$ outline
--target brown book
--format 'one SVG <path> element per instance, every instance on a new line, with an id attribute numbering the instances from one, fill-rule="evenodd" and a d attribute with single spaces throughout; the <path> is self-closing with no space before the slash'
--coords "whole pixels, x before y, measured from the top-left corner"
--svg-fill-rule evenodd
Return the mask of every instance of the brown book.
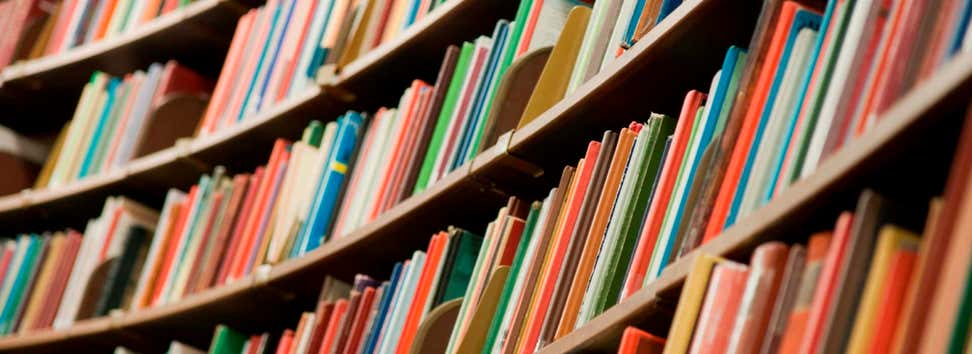
<path id="1" fill-rule="evenodd" d="M 66 236 L 61 232 L 59 232 L 50 239 L 48 255 L 41 264 L 41 269 L 37 279 L 36 284 L 27 298 L 28 300 L 20 325 L 16 327 L 18 332 L 24 332 L 31 328 L 42 308 L 45 296 L 50 291 L 50 285 L 54 277 L 64 249 Z"/>
<path id="2" fill-rule="evenodd" d="M 972 175 L 972 169 L 968 168 L 972 163 L 972 123 L 972 110 L 967 110 L 964 127 L 959 140 L 946 186 L 940 214 L 934 223 L 927 223 L 923 238 L 923 243 L 919 253 L 919 259 L 913 275 L 913 283 L 906 298 L 900 314 L 901 322 L 895 332 L 903 335 L 896 335 L 892 353 L 903 354 L 916 353 L 919 348 L 921 334 L 926 333 L 932 305 L 938 285 L 942 280 L 943 262 L 952 245 L 953 232 L 959 225 L 961 220 L 963 201 L 969 190 L 968 182 Z"/>
<path id="3" fill-rule="evenodd" d="M 543 269 L 542 264 L 550 245 L 553 241 L 553 234 L 556 227 L 558 217 L 565 203 L 567 191 L 572 183 L 575 168 L 567 165 L 563 170 L 558 187 L 550 191 L 550 204 L 547 218 L 543 224 L 536 226 L 540 231 L 535 252 L 531 257 L 524 284 L 531 285 L 537 283 Z M 501 339 L 506 341 L 502 346 L 504 353 L 513 353 L 518 337 L 516 336 L 529 319 L 526 318 L 530 302 L 536 289 L 534 286 L 524 286 L 519 298 L 515 300 L 517 304 L 509 329 L 509 336 Z"/>
<path id="4" fill-rule="evenodd" d="M 401 201 L 411 196 L 425 156 L 428 149 L 430 140 L 439 116 L 455 70 L 460 50 L 456 45 L 450 45 L 447 49 L 436 80 L 430 101 L 424 113 L 420 115 L 420 119 L 416 145 L 406 162 L 402 188 L 395 201 Z"/>
<path id="5" fill-rule="evenodd" d="M 778 352 L 780 342 L 787 325 L 787 321 L 799 292 L 801 278 L 806 265 L 807 249 L 802 245 L 793 245 L 790 249 L 775 300 L 772 306 L 770 317 L 765 331 L 762 335 L 760 354 L 773 354 Z"/>
<path id="6" fill-rule="evenodd" d="M 28 303 L 28 300 L 34 296 L 39 277 L 43 267 L 50 255 L 51 243 L 51 239 L 48 235 L 40 236 L 40 250 L 36 259 L 29 270 L 29 275 L 23 291 L 23 298 L 17 306 L 13 315 L 10 327 L 10 332 L 16 332 L 20 326 Z"/>
<path id="7" fill-rule="evenodd" d="M 44 56 L 44 52 L 50 40 L 54 27 L 61 12 L 64 6 L 65 1 L 58 1 L 53 7 L 49 15 L 45 19 L 42 27 L 35 41 L 32 42 L 32 46 L 27 54 L 25 59 L 35 59 Z"/>
<path id="8" fill-rule="evenodd" d="M 64 125 L 54 142 L 49 153 L 48 153 L 47 158 L 41 169 L 35 182 L 33 188 L 38 189 L 46 187 L 58 159 L 63 144 L 66 137 L 72 121 L 68 121 Z"/>
<path id="9" fill-rule="evenodd" d="M 547 314 L 542 327 L 540 341 L 542 346 L 554 340 L 570 291 L 575 285 L 572 281 L 585 245 L 589 230 L 597 207 L 618 139 L 618 134 L 612 131 L 606 131 L 603 135 L 600 148 L 593 169 L 589 185 L 586 191 L 567 246 L 562 270 L 554 288 L 553 297 L 550 302 L 550 309 Z"/>
<path id="10" fill-rule="evenodd" d="M 218 267 L 222 261 L 226 254 L 228 241 L 232 227 L 236 222 L 237 217 L 248 188 L 249 174 L 239 174 L 234 177 L 230 188 L 232 192 L 227 201 L 215 233 L 211 249 L 205 260 L 205 264 L 200 271 L 200 274 L 193 288 L 197 291 L 209 288 L 215 285 Z"/>

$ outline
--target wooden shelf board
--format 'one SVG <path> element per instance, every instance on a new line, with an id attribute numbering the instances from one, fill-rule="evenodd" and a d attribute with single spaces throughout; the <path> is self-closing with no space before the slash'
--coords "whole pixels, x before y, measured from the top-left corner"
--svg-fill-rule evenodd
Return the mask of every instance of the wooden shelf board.
<path id="1" fill-rule="evenodd" d="M 0 75 L 0 105 L 7 111 L 0 123 L 16 130 L 31 132 L 55 132 L 71 115 L 84 84 L 96 69 L 118 76 L 138 70 L 146 70 L 151 63 L 174 59 L 210 78 L 215 78 L 223 61 L 238 18 L 245 12 L 245 7 L 231 0 L 199 0 L 183 8 L 144 24 L 134 31 L 80 46 L 58 54 L 16 63 L 5 68 Z"/>
<path id="2" fill-rule="evenodd" d="M 798 240 L 802 242 L 816 229 L 805 228 L 808 220 L 823 220 L 818 226 L 832 224 L 840 210 L 852 208 L 862 184 L 869 185 L 868 181 L 881 178 L 882 170 L 893 168 L 896 162 L 885 155 L 903 149 L 921 148 L 920 142 L 936 137 L 942 131 L 958 131 L 956 124 L 961 124 L 961 117 L 942 113 L 965 108 L 968 102 L 968 93 L 972 86 L 972 55 L 964 55 L 950 63 L 916 90 L 911 91 L 882 116 L 874 128 L 824 160 L 814 173 L 796 183 L 766 205 L 723 232 L 720 236 L 669 265 L 658 279 L 630 297 L 622 301 L 581 328 L 543 348 L 542 353 L 616 350 L 623 330 L 627 325 L 639 325 L 653 328 L 659 335 L 667 332 L 682 284 L 691 270 L 692 258 L 703 252 L 748 262 L 748 256 L 758 245 L 771 240 Z M 942 171 L 930 172 L 936 186 L 926 186 L 915 201 L 926 204 L 930 193 L 935 196 L 944 184 Z M 911 178 L 907 176 L 895 182 L 900 186 Z M 850 205 L 846 199 L 835 196 L 850 195 Z M 950 155 L 942 151 L 944 155 L 945 162 L 950 160 Z M 929 130 L 928 126 L 937 124 L 937 128 Z"/>

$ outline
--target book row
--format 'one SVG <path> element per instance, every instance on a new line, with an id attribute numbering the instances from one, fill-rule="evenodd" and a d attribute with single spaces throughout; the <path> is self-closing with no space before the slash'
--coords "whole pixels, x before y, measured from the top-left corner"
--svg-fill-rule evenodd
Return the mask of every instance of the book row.
<path id="1" fill-rule="evenodd" d="M 191 70 L 180 65 L 173 60 L 163 64 L 155 63 L 146 71 L 140 71 L 120 77 L 113 77 L 101 72 L 95 72 L 85 86 L 72 119 L 65 124 L 36 180 L 34 188 L 57 187 L 90 176 L 110 171 L 126 165 L 131 160 L 173 145 L 177 139 L 192 135 L 191 127 L 182 120 L 192 120 L 191 116 L 181 115 L 170 117 L 162 117 L 155 114 L 162 106 L 182 97 L 189 96 L 201 101 L 205 99 L 211 90 L 211 83 Z"/>
<path id="2" fill-rule="evenodd" d="M 18 60 L 28 60 L 61 53 L 86 44 L 132 32 L 154 19 L 189 5 L 191 1 L 185 0 L 12 0 L 0 3 L 0 28 L 4 29 L 5 36 L 0 41 L 0 69 Z"/>
<path id="3" fill-rule="evenodd" d="M 442 4 L 446 0 L 383 0 L 361 1 L 335 0 L 270 0 L 262 7 L 250 11 L 240 19 L 212 97 L 212 102 L 200 120 L 198 134 L 203 135 L 231 126 L 315 85 L 318 69 L 325 65 L 333 64 L 341 67 L 378 46 L 393 39 Z"/>

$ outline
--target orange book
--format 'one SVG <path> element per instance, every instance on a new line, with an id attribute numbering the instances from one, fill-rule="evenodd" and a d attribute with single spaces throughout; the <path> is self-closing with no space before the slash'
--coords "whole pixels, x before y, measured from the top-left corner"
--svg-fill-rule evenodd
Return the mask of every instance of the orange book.
<path id="1" fill-rule="evenodd" d="M 758 128 L 763 112 L 769 89 L 776 74 L 780 58 L 796 11 L 804 7 L 795 2 L 787 1 L 782 6 L 781 13 L 768 50 L 765 62 L 769 65 L 763 65 L 758 77 L 754 91 L 733 150 L 708 221 L 703 239 L 703 244 L 716 237 L 724 228 L 730 206 L 735 197 L 737 187 L 740 182 L 742 172 L 752 148 L 755 133 Z"/>
<path id="2" fill-rule="evenodd" d="M 226 108 L 227 101 L 232 91 L 231 83 L 234 75 L 238 72 L 243 50 L 246 46 L 257 10 L 250 10 L 247 14 L 243 15 L 239 20 L 225 60 L 220 74 L 209 103 L 196 133 L 212 133 L 216 128 L 217 119 L 221 117 Z"/>
<path id="3" fill-rule="evenodd" d="M 233 266 L 230 279 L 239 279 L 247 273 L 248 265 L 250 259 L 259 246 L 257 235 L 260 225 L 270 210 L 268 204 L 271 200 L 272 188 L 279 173 L 279 165 L 285 152 L 289 147 L 289 142 L 284 139 L 277 139 L 275 143 L 266 168 L 264 177 L 261 182 L 256 195 L 252 210 L 246 219 L 248 219 L 242 235 L 240 247 L 233 262 Z"/>
<path id="4" fill-rule="evenodd" d="M 737 315 L 749 275 L 749 266 L 729 261 L 725 261 L 716 265 L 712 272 L 704 300 L 697 320 L 689 353 L 698 354 L 716 354 L 727 353 L 732 327 Z"/>
<path id="5" fill-rule="evenodd" d="M 903 24 L 907 18 L 906 14 L 914 8 L 914 6 L 896 6 L 891 16 L 889 25 L 886 32 L 889 37 L 884 42 L 875 59 L 876 61 L 872 70 L 874 76 L 868 81 L 869 85 L 863 90 L 861 98 L 863 99 L 861 111 L 856 114 L 859 116 L 858 124 L 855 128 L 854 135 L 859 137 L 874 121 L 876 113 L 876 106 L 880 95 L 878 91 L 890 79 L 894 79 L 891 74 L 889 68 L 895 58 L 894 54 L 896 45 L 910 28 L 906 29 Z"/>
<path id="6" fill-rule="evenodd" d="M 50 286 L 40 313 L 30 328 L 33 329 L 42 329 L 51 327 L 55 317 L 71 272 L 81 245 L 82 239 L 82 235 L 78 232 L 70 229 L 65 244 L 65 249 Z"/>
<path id="7" fill-rule="evenodd" d="M 572 331 L 583 300 L 590 277 L 591 277 L 616 198 L 637 134 L 627 128 L 620 130 L 616 147 L 613 153 L 598 202 L 575 272 L 571 281 L 571 286 L 564 305 L 564 309 L 554 339 L 559 338 Z"/>
<path id="8" fill-rule="evenodd" d="M 407 313 L 406 320 L 402 328 L 401 336 L 398 342 L 397 353 L 407 353 L 409 351 L 420 321 L 424 313 L 431 288 L 442 254 L 445 245 L 448 240 L 448 233 L 444 232 L 440 233 L 432 237 L 427 252 L 427 259 L 420 274 L 417 287 Z"/>
<path id="9" fill-rule="evenodd" d="M 557 281 L 559 277 L 566 251 L 587 189 L 590 185 L 590 180 L 600 148 L 600 142 L 590 141 L 584 159 L 578 165 L 579 172 L 575 188 L 567 205 L 567 211 L 563 216 L 563 222 L 556 235 L 553 251 L 546 259 L 550 262 L 545 262 L 546 271 L 538 285 L 540 290 L 536 295 L 539 302 L 533 308 L 519 346 L 521 353 L 532 352 L 539 340 L 540 334 Z"/>
<path id="10" fill-rule="evenodd" d="M 60 52 L 62 49 L 64 40 L 66 36 L 66 32 L 69 25 L 80 0 L 64 0 L 64 5 L 63 10 L 58 14 L 58 18 L 47 46 L 44 51 L 46 55 L 51 55 Z"/>
<path id="11" fill-rule="evenodd" d="M 268 181 L 269 187 L 266 201 L 263 205 L 254 232 L 254 251 L 250 253 L 249 259 L 246 264 L 245 273 L 251 272 L 254 267 L 264 263 L 271 239 L 273 218 L 276 203 L 280 193 L 280 189 L 287 171 L 291 157 L 290 147 L 292 146 L 288 143 L 279 157 L 277 169 Z"/>
<path id="12" fill-rule="evenodd" d="M 328 354 L 332 352 L 332 349 L 335 345 L 338 330 L 341 328 L 346 316 L 348 310 L 349 304 L 348 300 L 344 299 L 340 299 L 336 301 L 326 328 L 320 348 L 319 354 Z"/>
<path id="13" fill-rule="evenodd" d="M 800 340 L 806 328 L 806 324 L 814 297 L 808 296 L 814 293 L 819 279 L 820 270 L 823 265 L 832 237 L 831 232 L 822 232 L 812 236 L 808 243 L 805 264 L 796 298 L 788 318 L 786 328 L 781 338 L 778 353 L 783 354 L 792 354 L 797 352 Z"/>
<path id="14" fill-rule="evenodd" d="M 194 185 L 183 202 L 176 205 L 176 207 L 179 212 L 179 216 L 168 240 L 162 261 L 158 271 L 158 275 L 155 279 L 150 303 L 154 305 L 158 303 L 164 289 L 164 285 L 170 273 L 179 244 L 184 233 L 183 231 L 186 226 L 189 213 L 198 193 L 198 186 Z"/>
<path id="15" fill-rule="evenodd" d="M 624 330 L 619 347 L 618 354 L 660 354 L 663 352 L 665 341 L 663 338 L 658 337 L 634 327 L 629 326 Z"/>
<path id="16" fill-rule="evenodd" d="M 800 347 L 798 352 L 806 354 L 814 353 L 820 342 L 824 329 L 825 321 L 835 300 L 833 296 L 836 288 L 840 270 L 846 257 L 848 245 L 852 236 L 851 232 L 854 216 L 851 212 L 843 212 L 839 217 L 835 226 L 833 237 L 820 273 L 814 293 L 812 306 L 810 307 L 806 323 L 806 328 L 800 339 Z"/>
<path id="17" fill-rule="evenodd" d="M 635 248 L 621 297 L 626 298 L 641 289 L 654 249 L 657 239 L 675 183 L 685 150 L 691 137 L 692 126 L 699 109 L 704 103 L 706 95 L 698 91 L 693 90 L 686 95 L 674 134 L 658 180 L 655 194 L 650 203 L 646 217 Z"/>
<path id="18" fill-rule="evenodd" d="M 142 267 L 151 274 L 150 281 L 147 285 L 146 291 L 133 300 L 134 305 L 133 309 L 140 309 L 151 305 L 154 300 L 155 287 L 163 285 L 154 280 L 158 278 L 164 263 L 164 257 L 156 259 L 151 263 L 145 263 Z M 175 202 L 172 207 L 167 220 L 159 220 L 160 228 L 163 222 L 168 226 L 166 232 L 159 236 L 161 239 L 159 244 L 164 246 L 162 255 L 165 255 L 171 245 L 171 241 L 176 233 L 180 221 L 183 217 L 183 210 L 186 205 L 184 200 L 181 202 Z"/>
<path id="19" fill-rule="evenodd" d="M 790 248 L 782 242 L 775 241 L 762 244 L 756 248 L 750 261 L 750 274 L 746 288 L 751 289 L 754 296 L 743 298 L 740 308 L 740 312 L 737 317 L 732 329 L 733 344 L 731 352 L 738 353 L 759 353 L 763 341 L 769 331 L 769 323 L 786 267 Z"/>
<path id="20" fill-rule="evenodd" d="M 113 212 L 109 226 L 105 234 L 105 238 L 103 242 L 101 251 L 98 258 L 98 261 L 104 260 L 110 247 L 111 246 L 116 227 L 121 217 L 123 210 L 122 206 L 117 206 Z"/>
<path id="21" fill-rule="evenodd" d="M 387 156 L 393 160 L 386 165 L 381 178 L 382 183 L 379 187 L 377 197 L 370 213 L 369 219 L 373 219 L 385 210 L 384 205 L 386 204 L 385 200 L 393 195 L 392 191 L 394 175 L 405 160 L 402 158 L 398 158 L 402 153 L 408 141 L 413 139 L 409 139 L 409 132 L 414 131 L 413 126 L 413 122 L 418 119 L 415 113 L 415 107 L 419 105 L 419 97 L 423 89 L 426 90 L 431 86 L 420 80 L 413 80 L 411 86 L 410 97 L 406 99 L 408 106 L 400 109 L 398 113 L 398 119 L 402 119 L 402 127 L 393 141 L 393 149 L 390 150 L 391 154 Z"/>
<path id="22" fill-rule="evenodd" d="M 159 16 L 164 15 L 170 13 L 179 7 L 179 4 L 180 0 L 164 0 L 161 11 L 159 15 Z"/>
<path id="23" fill-rule="evenodd" d="M 99 22 L 92 28 L 95 31 L 94 38 L 96 40 L 103 39 L 106 33 L 113 14 L 118 3 L 118 0 L 103 0 L 106 1 L 103 8 L 103 15 L 99 18 Z"/>
<path id="24" fill-rule="evenodd" d="M 289 354 L 291 350 L 293 344 L 294 338 L 294 331 L 290 329 L 286 329 L 282 335 L 278 343 L 277 348 L 275 352 L 277 354 Z"/>
<path id="25" fill-rule="evenodd" d="M 891 352 L 892 337 L 894 338 L 897 325 L 900 319 L 901 311 L 907 289 L 912 282 L 912 276 L 917 258 L 916 250 L 898 249 L 892 258 L 884 284 L 886 285 L 882 292 L 878 306 L 876 325 L 869 347 L 869 354 L 887 354 Z"/>
<path id="26" fill-rule="evenodd" d="M 160 15 L 160 10 L 163 5 L 163 0 L 145 0 L 147 2 L 139 19 L 135 25 L 139 25 L 154 19 Z"/>
<path id="27" fill-rule="evenodd" d="M 250 217 L 253 211 L 258 189 L 263 180 L 263 176 L 266 168 L 262 166 L 257 168 L 251 177 L 244 202 L 242 211 L 237 216 L 235 225 L 233 229 L 229 246 L 220 266 L 218 280 L 214 285 L 225 284 L 229 279 L 235 259 L 241 254 L 243 232 L 246 224 Z"/>

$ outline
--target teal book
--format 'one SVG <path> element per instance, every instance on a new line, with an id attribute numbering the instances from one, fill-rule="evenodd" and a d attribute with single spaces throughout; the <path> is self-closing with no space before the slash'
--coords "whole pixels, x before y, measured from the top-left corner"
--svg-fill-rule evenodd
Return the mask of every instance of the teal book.
<path id="1" fill-rule="evenodd" d="M 509 37 L 510 28 L 516 25 L 501 19 L 497 24 L 493 37 L 494 41 L 484 78 L 479 84 L 472 109 L 470 113 L 472 118 L 467 131 L 464 135 L 457 151 L 458 156 L 453 165 L 452 169 L 458 168 L 475 157 L 479 150 L 479 146 L 485 127 L 491 125 L 487 122 L 489 109 L 492 105 L 493 97 L 506 70 L 502 61 L 504 54 L 513 50 Z"/>
<path id="2" fill-rule="evenodd" d="M 32 270 L 35 266 L 36 260 L 39 253 L 40 239 L 37 235 L 33 235 L 27 236 L 25 235 L 20 238 L 28 238 L 24 244 L 26 248 L 22 261 L 17 268 L 16 274 L 8 274 L 14 277 L 11 286 L 9 294 L 4 302 L 3 309 L 0 313 L 0 333 L 6 334 L 12 332 L 14 319 L 16 313 L 16 309 L 22 300 L 25 291 L 26 285 L 29 280 Z"/>
<path id="3" fill-rule="evenodd" d="M 42 236 L 34 236 L 39 237 L 40 243 L 38 250 L 39 253 L 35 260 L 26 284 L 24 288 L 23 296 L 16 309 L 13 318 L 13 323 L 11 327 L 11 331 L 18 329 L 29 301 L 26 297 L 30 296 L 33 292 L 34 287 L 37 281 L 43 265 L 50 251 L 51 241 L 51 236 L 46 234 Z"/>
<path id="4" fill-rule="evenodd" d="M 328 153 L 323 172 L 317 186 L 313 203 L 299 236 L 298 255 L 302 255 L 315 249 L 327 239 L 337 207 L 338 202 L 344 186 L 350 163 L 359 139 L 363 125 L 363 117 L 360 113 L 351 111 L 347 113 L 338 120 L 339 125 L 334 144 Z"/>
<path id="5" fill-rule="evenodd" d="M 243 334 L 221 324 L 217 326 L 208 353 L 211 354 L 230 354 L 241 353 L 248 338 Z"/>
<path id="6" fill-rule="evenodd" d="M 90 167 L 94 160 L 94 156 L 97 150 L 98 145 L 102 143 L 103 137 L 106 134 L 105 129 L 106 123 L 112 111 L 112 108 L 115 104 L 116 92 L 121 82 L 118 78 L 112 78 L 107 85 L 107 99 L 99 114 L 99 118 L 94 131 L 87 145 L 81 167 L 79 169 L 77 178 L 82 178 L 88 175 Z"/>
<path id="7" fill-rule="evenodd" d="M 102 168 L 106 154 L 116 136 L 123 133 L 118 130 L 118 123 L 124 113 L 129 96 L 134 94 L 132 91 L 132 85 L 123 83 L 116 90 L 116 98 L 105 126 L 103 135 L 98 144 L 94 154 L 92 163 L 88 167 L 86 174 L 89 175 L 97 174 Z"/>
<path id="8" fill-rule="evenodd" d="M 477 255 L 482 244 L 482 237 L 462 229 L 454 228 L 450 230 L 452 240 L 450 244 L 442 273 L 443 277 L 436 286 L 431 309 L 443 303 L 463 296 L 470 280 Z"/>

